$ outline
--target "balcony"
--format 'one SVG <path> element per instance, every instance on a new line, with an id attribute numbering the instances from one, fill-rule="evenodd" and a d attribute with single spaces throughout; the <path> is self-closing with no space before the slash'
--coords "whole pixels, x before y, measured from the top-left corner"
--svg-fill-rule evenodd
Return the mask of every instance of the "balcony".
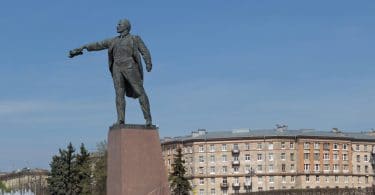
<path id="1" fill-rule="evenodd" d="M 240 183 L 233 183 L 232 186 L 234 188 L 240 188 Z"/>
<path id="2" fill-rule="evenodd" d="M 223 188 L 228 188 L 228 183 L 225 182 L 224 184 L 224 182 L 220 184 L 220 187 Z"/>
<path id="3" fill-rule="evenodd" d="M 232 163 L 233 166 L 239 166 L 240 165 L 240 161 L 238 160 L 233 160 Z"/>
<path id="4" fill-rule="evenodd" d="M 232 154 L 239 154 L 240 152 L 241 151 L 237 148 L 233 148 L 235 149 L 232 149 Z"/>

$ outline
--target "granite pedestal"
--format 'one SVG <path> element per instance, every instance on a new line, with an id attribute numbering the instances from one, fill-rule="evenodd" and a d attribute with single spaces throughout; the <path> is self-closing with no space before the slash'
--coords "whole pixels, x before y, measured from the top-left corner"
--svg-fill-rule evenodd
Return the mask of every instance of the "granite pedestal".
<path id="1" fill-rule="evenodd" d="M 110 128 L 108 136 L 108 159 L 107 182 L 107 195 L 170 195 L 169 187 L 168 183 L 166 170 L 162 156 L 162 152 L 157 128 L 155 126 L 133 125 L 118 125 Z"/>

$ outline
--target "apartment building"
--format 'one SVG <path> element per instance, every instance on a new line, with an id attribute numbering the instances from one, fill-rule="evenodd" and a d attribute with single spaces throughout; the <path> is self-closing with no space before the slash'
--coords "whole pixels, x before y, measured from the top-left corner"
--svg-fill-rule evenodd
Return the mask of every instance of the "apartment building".
<path id="1" fill-rule="evenodd" d="M 173 157 L 177 148 L 181 146 L 184 157 L 187 176 L 190 180 L 195 194 L 204 195 L 223 195 L 243 192 L 298 188 L 342 188 L 349 187 L 361 188 L 371 186 L 374 181 L 374 160 L 375 132 L 342 132 L 336 129 L 329 131 L 318 131 L 309 129 L 293 130 L 287 130 L 286 126 L 280 126 L 276 129 L 256 130 L 239 130 L 215 132 L 209 132 L 201 128 L 188 136 L 162 139 L 162 145 L 163 155 L 168 172 L 172 172 Z"/>

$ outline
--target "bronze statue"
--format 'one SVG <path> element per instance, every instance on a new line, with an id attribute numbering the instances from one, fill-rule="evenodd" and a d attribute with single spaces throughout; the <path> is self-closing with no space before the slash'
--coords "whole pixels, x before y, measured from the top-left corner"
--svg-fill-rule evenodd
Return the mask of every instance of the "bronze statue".
<path id="1" fill-rule="evenodd" d="M 121 35 L 98 42 L 88 44 L 70 51 L 68 56 L 71 58 L 83 54 L 83 50 L 92 51 L 96 51 L 108 49 L 109 67 L 113 79 L 116 95 L 117 121 L 115 125 L 125 124 L 125 108 L 126 106 L 125 95 L 132 98 L 138 98 L 147 126 L 152 126 L 152 119 L 150 111 L 150 107 L 148 97 L 143 86 L 143 69 L 141 59 L 142 56 L 146 65 L 146 69 L 149 73 L 152 68 L 151 56 L 149 51 L 142 40 L 139 36 L 130 34 L 131 25 L 128 19 L 120 20 L 117 26 L 117 32 Z"/>

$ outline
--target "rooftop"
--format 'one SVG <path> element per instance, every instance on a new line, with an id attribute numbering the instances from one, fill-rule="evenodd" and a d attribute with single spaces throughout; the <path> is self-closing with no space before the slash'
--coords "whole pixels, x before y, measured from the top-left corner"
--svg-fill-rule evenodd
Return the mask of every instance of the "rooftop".
<path id="1" fill-rule="evenodd" d="M 259 129 L 255 130 L 249 129 L 238 129 L 226 131 L 216 131 L 210 132 L 204 129 L 198 129 L 197 131 L 193 131 L 191 135 L 175 137 L 166 137 L 160 140 L 162 143 L 175 142 L 185 142 L 211 140 L 231 140 L 249 138 L 283 138 L 287 137 L 294 138 L 310 138 L 312 137 L 317 138 L 336 139 L 366 141 L 375 141 L 375 130 L 365 131 L 359 131 L 345 132 L 335 128 L 329 131 L 319 131 L 312 129 L 308 129 L 288 130 L 286 125 L 277 125 L 276 129 Z"/>

